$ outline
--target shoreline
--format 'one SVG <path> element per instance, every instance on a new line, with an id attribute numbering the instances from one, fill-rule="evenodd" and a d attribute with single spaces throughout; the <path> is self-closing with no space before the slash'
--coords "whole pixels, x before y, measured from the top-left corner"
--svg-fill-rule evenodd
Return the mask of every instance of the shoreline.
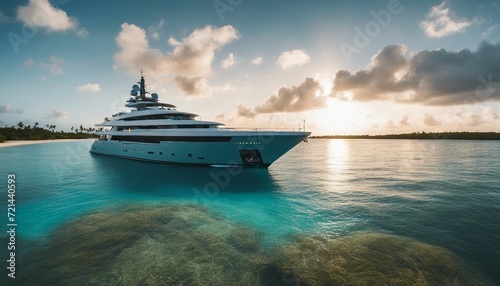
<path id="1" fill-rule="evenodd" d="M 460 132 L 428 132 L 430 133 L 423 132 L 419 133 L 415 132 L 411 133 L 394 134 L 376 135 L 370 135 L 366 134 L 362 135 L 333 135 L 311 136 L 308 138 L 313 139 L 398 139 L 421 140 L 489 140 L 500 140 L 500 132 L 471 132 L 464 131 Z"/>
<path id="2" fill-rule="evenodd" d="M 0 148 L 4 148 L 11 147 L 26 145 L 37 144 L 51 143 L 62 142 L 76 141 L 89 140 L 95 140 L 95 138 L 87 138 L 85 139 L 62 139 L 42 140 L 17 140 L 7 141 L 0 143 Z"/>

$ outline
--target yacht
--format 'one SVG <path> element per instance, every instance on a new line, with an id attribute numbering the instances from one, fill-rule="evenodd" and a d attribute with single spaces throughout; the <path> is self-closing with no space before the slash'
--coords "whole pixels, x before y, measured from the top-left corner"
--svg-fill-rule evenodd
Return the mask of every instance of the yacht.
<path id="1" fill-rule="evenodd" d="M 159 102 L 158 93 L 150 93 L 146 91 L 146 86 L 144 77 L 141 72 L 141 80 L 133 85 L 130 98 L 124 106 L 132 109 L 129 113 L 121 112 L 97 125 L 99 131 L 94 133 L 101 136 L 92 145 L 90 151 L 92 153 L 153 162 L 179 164 L 191 164 L 215 166 L 237 166 L 266 168 L 292 148 L 301 142 L 306 141 L 310 133 L 299 127 L 299 131 L 274 131 L 251 129 L 232 129 L 219 122 L 197 120 L 198 114 L 180 111 L 172 104 Z"/>

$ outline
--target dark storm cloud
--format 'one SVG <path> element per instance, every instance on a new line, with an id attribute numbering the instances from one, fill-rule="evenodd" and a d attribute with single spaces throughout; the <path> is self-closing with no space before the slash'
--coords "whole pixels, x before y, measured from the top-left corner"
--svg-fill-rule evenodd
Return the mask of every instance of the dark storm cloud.
<path id="1" fill-rule="evenodd" d="M 332 96 L 342 99 L 350 97 L 354 100 L 364 101 L 375 100 L 392 100 L 398 102 L 415 103 L 427 105 L 455 105 L 494 100 L 500 100 L 500 43 L 493 44 L 483 41 L 475 51 L 464 49 L 457 52 L 450 52 L 443 49 L 429 51 L 425 50 L 419 52 L 407 59 L 405 46 L 399 45 L 386 46 L 373 57 L 370 64 L 367 68 L 354 73 L 344 70 L 338 71 L 334 79 L 334 86 L 332 90 Z"/>

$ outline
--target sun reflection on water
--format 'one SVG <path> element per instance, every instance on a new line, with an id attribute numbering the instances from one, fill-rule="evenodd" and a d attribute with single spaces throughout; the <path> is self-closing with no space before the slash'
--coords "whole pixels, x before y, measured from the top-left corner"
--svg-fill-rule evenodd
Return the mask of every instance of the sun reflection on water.
<path id="1" fill-rule="evenodd" d="M 327 164 L 330 172 L 330 174 L 341 174 L 346 171 L 349 161 L 350 153 L 349 144 L 345 140 L 341 139 L 330 140 L 328 147 L 328 160 Z"/>

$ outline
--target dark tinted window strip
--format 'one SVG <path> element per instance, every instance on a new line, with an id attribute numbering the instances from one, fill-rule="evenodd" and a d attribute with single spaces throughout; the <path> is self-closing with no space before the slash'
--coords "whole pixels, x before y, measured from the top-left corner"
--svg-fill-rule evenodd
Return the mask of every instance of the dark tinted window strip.
<path id="1" fill-rule="evenodd" d="M 173 129 L 194 128 L 205 128 L 216 127 L 216 125 L 203 125 L 199 124 L 197 125 L 160 125 L 140 126 L 121 126 L 117 127 L 119 132 L 120 131 L 131 129 Z"/>
<path id="2" fill-rule="evenodd" d="M 132 142 L 153 143 L 159 143 L 162 141 L 190 142 L 227 142 L 231 141 L 232 137 L 228 136 L 210 136 L 212 137 L 206 136 L 199 137 L 179 136 L 112 136 L 111 140 L 128 141 Z"/>
<path id="3" fill-rule="evenodd" d="M 182 120 L 194 120 L 194 116 L 187 115 L 181 114 L 154 114 L 152 115 L 145 115 L 130 117 L 122 119 L 125 121 L 142 120 L 162 119 Z"/>

